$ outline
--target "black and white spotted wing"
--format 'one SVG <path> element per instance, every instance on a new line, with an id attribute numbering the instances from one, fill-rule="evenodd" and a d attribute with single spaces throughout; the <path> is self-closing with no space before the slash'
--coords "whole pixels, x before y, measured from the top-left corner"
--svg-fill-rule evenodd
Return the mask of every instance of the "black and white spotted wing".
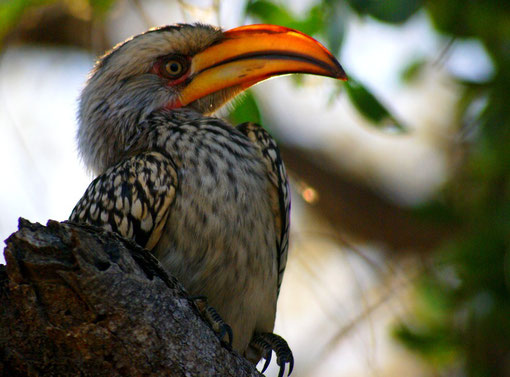
<path id="1" fill-rule="evenodd" d="M 169 158 L 159 152 L 146 152 L 127 159 L 109 169 L 90 184 L 85 193 L 73 210 L 68 221 L 79 223 L 85 223 L 98 226 L 117 233 L 136 242 L 141 246 L 151 250 L 158 241 L 168 216 L 171 205 L 174 200 L 178 183 L 177 173 L 173 163 Z"/>

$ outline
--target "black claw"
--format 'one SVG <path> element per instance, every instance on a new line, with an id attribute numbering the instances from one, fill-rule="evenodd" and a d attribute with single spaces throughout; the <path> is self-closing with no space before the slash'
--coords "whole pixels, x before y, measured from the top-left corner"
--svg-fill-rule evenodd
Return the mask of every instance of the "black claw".
<path id="1" fill-rule="evenodd" d="M 270 362 L 272 358 L 272 351 L 270 350 L 268 351 L 266 351 L 266 353 L 264 357 L 266 360 L 266 361 L 261 372 L 262 375 L 266 369 L 267 369 L 270 364 Z"/>
<path id="2" fill-rule="evenodd" d="M 232 329 L 231 328 L 228 324 L 224 323 L 223 324 L 221 328 L 221 331 L 219 335 L 220 340 L 222 341 L 226 334 L 228 337 L 228 341 L 226 344 L 226 346 L 230 349 L 232 349 L 233 335 Z"/>
<path id="3" fill-rule="evenodd" d="M 292 353 L 291 356 L 289 363 L 289 369 L 288 376 L 290 376 L 293 370 L 294 364 L 294 359 Z"/>
<path id="4" fill-rule="evenodd" d="M 258 349 L 266 360 L 261 374 L 266 370 L 270 362 L 272 350 L 274 351 L 277 357 L 277 364 L 280 366 L 279 377 L 283 377 L 285 373 L 286 365 L 289 364 L 288 373 L 288 377 L 291 374 L 294 366 L 294 361 L 292 353 L 286 341 L 278 335 L 271 333 L 259 333 L 254 336 L 250 344 L 256 349 Z"/>
<path id="5" fill-rule="evenodd" d="M 214 308 L 208 305 L 206 296 L 194 296 L 190 298 L 195 304 L 202 316 L 208 323 L 219 339 L 221 343 L 225 345 L 227 348 L 232 349 L 233 337 L 233 332 L 230 326 L 224 322 L 221 317 Z M 227 334 L 228 338 L 228 342 L 224 342 L 223 339 Z"/>
<path id="6" fill-rule="evenodd" d="M 283 377 L 285 370 L 285 362 L 281 367 L 280 365 L 280 370 L 278 376 L 279 377 Z"/>

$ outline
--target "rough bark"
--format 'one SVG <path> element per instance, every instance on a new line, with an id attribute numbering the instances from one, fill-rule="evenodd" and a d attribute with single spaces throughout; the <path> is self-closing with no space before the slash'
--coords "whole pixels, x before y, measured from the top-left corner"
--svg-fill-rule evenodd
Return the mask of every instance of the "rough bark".
<path id="1" fill-rule="evenodd" d="M 0 265 L 0 375 L 13 376 L 25 375 L 34 376 L 44 375 L 61 376 L 81 375 L 86 376 L 253 376 L 260 375 L 248 361 L 221 345 L 216 336 L 203 319 L 179 283 L 167 275 L 158 262 L 149 252 L 122 238 L 97 228 L 51 221 L 45 226 L 20 219 L 19 230 L 6 240 L 5 258 L 8 265 Z"/>

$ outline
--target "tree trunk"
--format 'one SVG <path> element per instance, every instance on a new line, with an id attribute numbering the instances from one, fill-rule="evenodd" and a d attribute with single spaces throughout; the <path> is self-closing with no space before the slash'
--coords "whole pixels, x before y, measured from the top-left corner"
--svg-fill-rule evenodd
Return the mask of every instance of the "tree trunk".
<path id="1" fill-rule="evenodd" d="M 5 258 L 8 265 L 0 265 L 0 375 L 105 376 L 260 376 L 251 363 L 223 346 L 190 300 L 179 282 L 166 274 L 157 260 L 147 251 L 121 237 L 94 227 L 49 221 L 46 227 L 20 218 L 19 229 L 6 240 Z"/>

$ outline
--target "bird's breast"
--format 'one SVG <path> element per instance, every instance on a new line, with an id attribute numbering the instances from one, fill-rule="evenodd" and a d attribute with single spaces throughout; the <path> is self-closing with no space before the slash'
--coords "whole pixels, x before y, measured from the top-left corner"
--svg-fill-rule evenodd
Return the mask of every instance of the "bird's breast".
<path id="1" fill-rule="evenodd" d="M 240 350 L 247 345 L 255 327 L 265 327 L 264 331 L 272 331 L 276 301 L 277 268 L 275 222 L 271 211 L 270 198 L 268 193 L 269 181 L 265 166 L 255 145 L 235 129 L 222 126 L 204 125 L 200 127 L 188 125 L 170 133 L 165 143 L 165 147 L 177 164 L 179 172 L 179 188 L 166 227 L 155 251 L 162 264 L 183 283 L 186 289 L 193 295 L 206 295 L 210 303 L 234 329 L 234 348 Z"/>

